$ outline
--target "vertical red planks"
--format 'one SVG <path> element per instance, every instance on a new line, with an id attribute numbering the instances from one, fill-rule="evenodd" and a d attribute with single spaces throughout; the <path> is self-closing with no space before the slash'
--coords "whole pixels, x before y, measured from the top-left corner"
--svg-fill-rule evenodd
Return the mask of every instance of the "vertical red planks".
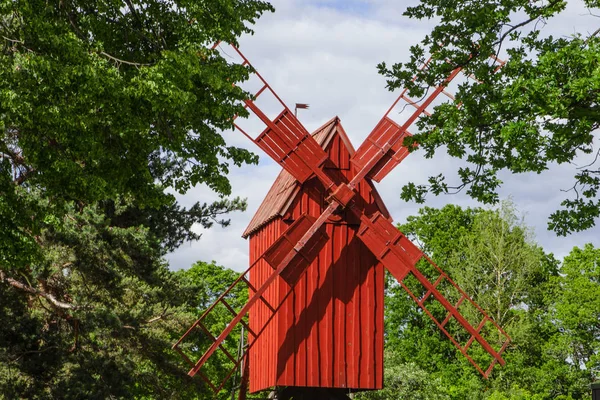
<path id="1" fill-rule="evenodd" d="M 334 386 L 343 388 L 347 387 L 346 378 L 346 348 L 344 339 L 345 333 L 345 305 L 343 301 L 346 289 L 345 282 L 345 266 L 342 257 L 342 253 L 344 250 L 344 236 L 345 226 L 333 225 L 333 235 L 330 241 L 333 246 L 333 253 L 332 266 L 334 278 L 334 303 L 333 318 L 334 354 L 333 367 L 335 372 L 334 377 Z"/>
<path id="2" fill-rule="evenodd" d="M 294 347 L 296 356 L 294 386 L 306 386 L 306 363 L 307 359 L 306 348 L 305 330 L 306 306 L 305 298 L 306 292 L 306 276 L 304 273 L 295 285 L 293 293 L 295 302 L 293 311 L 294 317 L 294 324 L 293 331 L 295 334 Z"/>
<path id="3" fill-rule="evenodd" d="M 361 330 L 359 318 L 360 318 L 360 310 L 359 306 L 360 302 L 360 253 L 356 245 L 355 238 L 355 231 L 352 229 L 348 229 L 347 248 L 347 266 L 348 270 L 347 279 L 347 287 L 349 298 L 346 313 L 346 343 L 348 387 L 359 387 L 359 381 L 358 377 L 360 374 L 360 334 Z"/>
<path id="4" fill-rule="evenodd" d="M 366 277 L 365 284 L 360 286 L 361 296 L 361 325 L 364 332 L 374 332 L 374 318 L 372 318 L 374 309 L 374 296 L 370 292 L 374 286 L 373 268 L 369 268 L 369 270 L 365 272 Z M 373 382 L 372 375 L 373 375 L 374 355 L 374 343 L 370 340 L 361 340 L 361 349 L 362 363 L 366 366 L 359 377 L 361 381 L 361 386 L 372 386 Z"/>
<path id="5" fill-rule="evenodd" d="M 294 296 L 288 294 L 291 290 L 289 284 L 283 280 L 280 284 L 280 297 L 287 297 L 283 304 L 279 313 L 278 326 L 278 343 L 281 345 L 278 351 L 277 368 L 273 383 L 279 380 L 290 382 L 294 382 L 295 353 L 293 332 L 294 320 L 294 313 L 288 311 L 294 309 Z M 276 347 L 276 345 L 271 346 Z"/>
<path id="6" fill-rule="evenodd" d="M 314 387 L 320 386 L 319 377 L 321 371 L 319 363 L 319 355 L 314 352 L 319 352 L 318 335 L 318 318 L 320 314 L 318 293 L 319 275 L 319 257 L 310 265 L 306 272 L 307 278 L 307 303 L 308 313 L 314 317 L 307 320 L 307 331 L 308 335 L 307 342 L 307 354 L 312 355 L 307 358 L 307 386 Z"/>
<path id="7" fill-rule="evenodd" d="M 334 376 L 333 361 L 333 320 L 332 316 L 333 312 L 333 281 L 330 269 L 332 256 L 333 246 L 327 245 L 321 252 L 318 258 L 319 266 L 319 305 L 324 313 L 318 322 L 319 334 L 319 344 L 318 357 L 321 367 L 320 381 L 322 387 L 334 387 L 333 376 Z M 333 237 L 333 225 L 328 224 L 326 227 L 328 236 Z"/>
<path id="8" fill-rule="evenodd" d="M 375 309 L 372 317 L 374 318 L 375 326 L 375 336 L 379 337 L 383 337 L 384 333 L 384 302 L 385 280 L 385 271 L 383 266 L 381 263 L 377 263 L 374 269 L 375 273 L 375 285 L 374 289 L 375 303 Z M 384 345 L 383 340 L 375 340 L 375 356 L 374 375 L 375 381 L 373 386 L 380 388 L 383 388 L 383 365 Z"/>
<path id="9" fill-rule="evenodd" d="M 249 382 L 251 391 L 256 391 L 272 385 L 276 376 L 276 368 L 277 350 L 272 344 L 277 342 L 277 321 L 278 315 L 264 328 L 272 313 L 270 309 L 260 300 L 251 310 L 249 317 L 251 329 L 255 332 L 263 331 L 257 339 L 250 352 L 251 365 L 262 367 L 255 367 L 250 370 Z M 259 230 L 257 235 L 254 235 L 250 241 L 250 262 L 254 263 L 282 233 L 282 221 L 276 220 Z M 255 288 L 260 286 L 272 272 L 272 268 L 262 259 L 254 269 L 250 277 L 250 282 Z M 279 292 L 278 288 L 282 280 L 276 280 L 267 290 L 264 295 L 265 299 L 272 305 L 278 304 L 279 298 Z"/>
<path id="10" fill-rule="evenodd" d="M 282 300 L 280 308 L 250 352 L 251 361 L 250 388 L 252 392 L 276 386 L 301 386 L 358 389 L 377 389 L 382 387 L 383 321 L 383 269 L 376 259 L 356 236 L 358 226 L 333 216 L 325 225 L 328 241 L 297 281 L 293 289 L 280 277 L 266 293 L 268 300 Z M 291 205 L 280 217 L 269 220 L 250 233 L 251 262 L 255 261 L 278 237 L 287 226 L 304 214 L 318 218 L 326 205 L 324 191 L 316 180 L 309 179 L 284 202 Z M 326 149 L 332 161 L 328 168 L 336 167 L 349 181 L 356 172 L 351 164 L 347 138 L 335 134 L 324 142 L 329 143 Z M 251 327 L 263 326 L 270 316 L 270 311 L 262 305 L 251 311 Z M 364 182 L 359 184 L 360 197 L 366 202 L 369 210 L 379 210 L 370 186 Z M 273 270 L 265 262 L 259 261 L 259 272 L 250 280 L 253 284 L 264 281 Z M 266 216 L 272 213 L 262 210 Z M 276 204 L 283 203 L 280 198 Z"/>

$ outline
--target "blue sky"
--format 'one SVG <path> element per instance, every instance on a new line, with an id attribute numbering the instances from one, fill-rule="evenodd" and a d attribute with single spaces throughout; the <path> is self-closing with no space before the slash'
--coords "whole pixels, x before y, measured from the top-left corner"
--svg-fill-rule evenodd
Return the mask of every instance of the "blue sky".
<path id="1" fill-rule="evenodd" d="M 372 2 L 367 1 L 355 0 L 312 0 L 305 2 L 309 5 L 319 8 L 330 8 L 335 9 L 348 14 L 354 14 L 359 13 L 364 15 L 372 11 Z"/>

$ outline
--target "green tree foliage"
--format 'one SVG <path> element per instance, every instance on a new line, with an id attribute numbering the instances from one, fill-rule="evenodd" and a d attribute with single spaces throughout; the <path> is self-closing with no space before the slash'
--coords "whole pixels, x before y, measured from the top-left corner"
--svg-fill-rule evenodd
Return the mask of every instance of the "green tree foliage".
<path id="1" fill-rule="evenodd" d="M 573 364 L 592 373 L 596 379 L 600 378 L 600 249 L 594 248 L 590 243 L 581 248 L 575 247 L 564 260 L 561 270 L 561 275 L 557 280 L 556 301 L 553 308 L 553 317 L 557 324 L 561 335 L 557 338 L 555 349 L 559 357 L 572 360 Z"/>
<path id="2" fill-rule="evenodd" d="M 588 398 L 589 385 L 597 375 L 598 359 L 598 321 L 597 300 L 600 296 L 598 280 L 598 253 L 590 244 L 583 250 L 575 248 L 559 270 L 559 263 L 535 244 L 529 230 L 517 216 L 510 203 L 505 203 L 497 210 L 465 209 L 450 205 L 441 209 L 425 208 L 399 228 L 412 239 L 416 240 L 449 275 L 507 331 L 513 341 L 504 354 L 506 367 L 496 367 L 489 380 L 483 379 L 445 336 L 392 279 L 388 281 L 386 304 L 386 384 L 404 395 L 398 397 L 385 391 L 368 395 L 363 398 L 391 399 L 400 398 L 428 398 L 421 393 L 431 383 L 434 398 L 473 399 L 570 399 Z M 469 319 L 473 314 L 469 308 L 460 306 L 459 310 Z M 485 357 L 473 350 L 472 356 L 483 361 Z M 433 308 L 433 314 L 445 312 Z M 458 333 L 459 340 L 468 340 Z M 494 345 L 493 335 L 487 338 Z M 445 289 L 448 298 L 451 292 Z"/>
<path id="3" fill-rule="evenodd" d="M 110 397 L 135 398 L 153 397 L 168 398 L 201 398 L 207 391 L 201 383 L 186 377 L 187 365 L 170 350 L 170 346 L 192 323 L 206 307 L 206 301 L 233 281 L 236 274 L 211 264 L 203 265 L 210 273 L 195 276 L 196 266 L 188 273 L 171 273 L 162 259 L 165 249 L 148 226 L 140 222 L 140 212 L 125 201 L 116 203 L 88 206 L 79 211 L 72 209 L 61 222 L 44 229 L 37 239 L 40 244 L 42 256 L 39 262 L 18 273 L 1 268 L 0 343 L 0 392 L 10 398 L 106 398 Z M 204 277 L 223 274 L 221 281 Z"/>
<path id="4" fill-rule="evenodd" d="M 444 175 L 430 177 L 430 186 L 410 184 L 403 189 L 402 198 L 422 201 L 427 190 L 437 194 L 467 187 L 469 195 L 485 203 L 498 202 L 497 190 L 501 182 L 496 175 L 502 170 L 518 173 L 531 172 L 541 173 L 554 163 L 576 163 L 582 155 L 595 152 L 600 124 L 599 96 L 600 90 L 600 32 L 574 32 L 570 37 L 546 35 L 543 26 L 555 24 L 554 19 L 566 9 L 567 1 L 492 0 L 474 1 L 452 0 L 421 0 L 418 5 L 408 8 L 403 14 L 413 19 L 435 19 L 436 25 L 420 44 L 412 47 L 410 62 L 388 66 L 384 63 L 379 65 L 380 73 L 387 77 L 389 90 L 406 87 L 416 99 L 425 94 L 425 85 L 439 85 L 453 68 L 462 67 L 465 73 L 476 78 L 458 86 L 455 103 L 438 106 L 431 116 L 423 118 L 419 122 L 421 133 L 409 139 L 406 144 L 416 142 L 430 158 L 442 146 L 452 156 L 465 160 L 468 165 L 458 170 L 460 183 L 455 186 L 445 181 Z M 551 215 L 548 227 L 561 235 L 593 227 L 600 214 L 600 170 L 595 162 L 579 169 L 573 179 L 573 196 L 564 201 L 561 208 Z M 586 7 L 592 15 L 597 15 L 600 4 L 597 0 L 580 0 L 577 5 Z M 500 53 L 508 55 L 508 63 L 500 69 L 497 61 L 488 57 Z M 418 70 L 428 52 L 433 58 L 427 69 Z M 414 74 L 419 78 L 412 82 Z"/>
<path id="5" fill-rule="evenodd" d="M 197 262 L 190 269 L 178 271 L 176 275 L 185 288 L 192 288 L 187 292 L 192 296 L 187 298 L 188 312 L 199 318 L 226 290 L 238 277 L 240 273 L 215 265 L 214 261 L 211 263 Z M 240 382 L 241 369 L 237 369 L 233 375 L 229 376 L 230 371 L 236 367 L 220 348 L 213 355 L 208 363 L 203 366 L 202 373 L 216 386 L 227 379 L 224 389 L 219 393 L 218 398 L 223 400 L 230 399 L 232 390 L 236 390 Z M 206 332 L 197 327 L 179 346 L 181 350 L 190 360 L 197 361 L 213 342 Z M 202 323 L 212 336 L 216 336 L 223 331 L 232 318 L 231 312 L 220 302 L 207 314 Z M 247 288 L 243 285 L 236 285 L 225 297 L 225 301 L 235 310 L 239 310 L 247 302 L 248 296 Z M 239 355 L 241 329 L 235 328 L 222 344 L 223 348 L 236 359 Z M 214 399 L 212 389 L 206 387 L 203 392 L 207 394 L 207 398 Z M 197 376 L 194 380 L 201 380 Z"/>
<path id="6" fill-rule="evenodd" d="M 163 256 L 186 241 L 198 239 L 191 226 L 228 225 L 223 215 L 247 207 L 244 199 L 228 199 L 231 189 L 226 176 L 230 167 L 257 162 L 255 154 L 226 144 L 220 132 L 231 127 L 233 115 L 246 113 L 240 103 L 248 95 L 233 84 L 248 77 L 244 67 L 230 65 L 209 46 L 219 40 L 235 42 L 271 5 L 261 0 L 169 1 L 158 0 L 78 1 L 0 0 L 0 299 L 0 394 L 10 398 L 202 398 L 205 386 L 187 378 L 185 365 L 168 347 L 200 314 L 199 295 L 221 289 L 217 282 L 170 273 Z M 202 183 L 224 197 L 218 202 L 181 207 L 168 188 L 181 192 Z M 211 264 L 208 269 L 222 270 Z"/>
<path id="7" fill-rule="evenodd" d="M 416 363 L 403 361 L 400 355 L 392 351 L 387 350 L 384 357 L 386 363 L 384 373 L 384 387 L 381 391 L 367 392 L 358 395 L 358 399 L 379 400 L 385 400 L 389 399 L 402 400 L 446 400 L 450 398 L 445 392 L 447 388 L 443 387 L 441 378 L 432 377 L 430 373 L 420 368 Z"/>
<path id="8" fill-rule="evenodd" d="M 22 268 L 31 263 L 38 235 L 47 219 L 59 219 L 66 211 L 62 203 L 73 201 L 84 205 L 121 196 L 131 196 L 143 209 L 173 205 L 173 198 L 163 190 L 171 186 L 182 193 L 193 185 L 204 183 L 221 195 L 230 195 L 230 186 L 226 176 L 230 166 L 256 162 L 257 158 L 246 150 L 228 146 L 219 132 L 232 126 L 232 116 L 245 113 L 240 101 L 248 95 L 232 84 L 247 77 L 247 69 L 229 64 L 216 52 L 209 49 L 210 44 L 218 40 L 234 41 L 242 33 L 251 32 L 247 26 L 272 7 L 262 1 L 205 1 L 192 3 L 176 1 L 59 1 L 53 2 L 20 0 L 0 2 L 0 191 L 1 251 L 5 268 Z M 28 195 L 33 188 L 49 204 L 42 206 Z"/>

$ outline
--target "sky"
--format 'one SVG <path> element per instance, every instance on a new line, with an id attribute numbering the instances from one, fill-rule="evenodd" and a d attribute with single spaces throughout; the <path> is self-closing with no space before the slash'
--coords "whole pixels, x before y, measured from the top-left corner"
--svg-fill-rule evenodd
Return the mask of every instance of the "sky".
<path id="1" fill-rule="evenodd" d="M 385 79 L 377 73 L 376 65 L 383 60 L 389 63 L 408 61 L 410 46 L 416 44 L 431 30 L 432 22 L 413 21 L 401 15 L 408 3 L 395 0 L 271 0 L 277 12 L 264 15 L 254 27 L 255 35 L 241 38 L 240 49 L 288 106 L 293 109 L 295 103 L 309 103 L 310 110 L 299 110 L 299 119 L 311 132 L 335 116 L 339 117 L 355 148 L 360 145 L 399 94 L 387 92 Z M 232 223 L 224 229 L 218 226 L 205 230 L 198 226 L 193 228 L 203 236 L 199 241 L 187 243 L 167 256 L 171 269 L 187 269 L 196 261 L 213 262 L 241 272 L 248 267 L 248 243 L 241 235 L 278 174 L 281 168 L 238 131 L 223 134 L 229 144 L 244 147 L 260 155 L 259 166 L 232 167 L 229 177 L 233 195 L 248 199 L 248 211 L 229 214 Z M 577 165 L 553 166 L 543 174 L 499 175 L 504 183 L 499 193 L 502 199 L 511 199 L 527 225 L 532 228 L 537 244 L 561 259 L 574 247 L 590 243 L 600 246 L 600 226 L 562 238 L 547 230 L 548 217 L 568 195 L 564 190 L 570 188 Z M 416 215 L 421 206 L 442 207 L 447 204 L 476 207 L 482 206 L 463 193 L 453 195 L 429 196 L 423 205 L 400 200 L 400 190 L 406 182 L 426 183 L 427 177 L 444 171 L 450 178 L 461 163 L 441 152 L 426 160 L 419 151 L 411 154 L 395 170 L 376 186 L 395 222 L 404 223 L 409 215 Z M 597 28 L 597 22 L 580 3 L 570 2 L 568 10 L 544 28 L 546 33 L 557 35 L 592 32 Z M 177 198 L 183 206 L 190 206 L 197 201 L 211 202 L 219 198 L 206 187 L 198 186 Z M 265 110 L 271 112 L 280 111 L 265 101 Z M 578 165 L 585 165 L 586 158 L 577 159 Z M 252 121 L 247 121 L 245 127 L 252 129 Z"/>

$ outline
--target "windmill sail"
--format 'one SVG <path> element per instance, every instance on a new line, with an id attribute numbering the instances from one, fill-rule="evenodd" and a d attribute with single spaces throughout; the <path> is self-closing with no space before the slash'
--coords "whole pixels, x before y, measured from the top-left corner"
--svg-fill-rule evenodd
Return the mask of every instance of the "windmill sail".
<path id="1" fill-rule="evenodd" d="M 248 353 L 256 343 L 263 343 L 260 338 L 289 296 L 303 271 L 319 254 L 320 247 L 329 239 L 322 228 L 332 218 L 356 230 L 356 236 L 372 254 L 375 264 L 384 266 L 397 280 L 410 296 L 483 376 L 488 377 L 495 364 L 505 364 L 502 355 L 510 340 L 507 334 L 461 289 L 416 246 L 397 230 L 390 220 L 374 209 L 368 207 L 369 200 L 361 190 L 372 185 L 371 179 L 380 181 L 410 153 L 402 144 L 410 127 L 442 94 L 453 100 L 452 95 L 444 88 L 460 74 L 460 69 L 455 69 L 442 84 L 437 87 L 420 103 L 410 100 L 404 91 L 353 156 L 347 157 L 350 172 L 346 176 L 329 167 L 335 164 L 261 76 L 253 70 L 259 82 L 258 89 L 253 91 L 254 98 L 244 103 L 263 125 L 262 132 L 254 138 L 236 122 L 235 127 L 249 138 L 286 170 L 301 184 L 317 182 L 323 195 L 316 215 L 300 215 L 295 221 L 203 315 L 174 346 L 190 364 L 189 376 L 199 375 L 217 394 L 225 388 L 228 380 L 247 358 Z M 217 335 L 207 330 L 204 321 L 218 307 L 224 308 L 231 316 Z M 228 336 L 244 328 L 249 338 L 247 350 L 236 356 L 227 348 Z M 233 366 L 218 383 L 213 383 L 209 375 L 214 372 L 208 366 L 215 357 L 228 360 Z M 247 286 L 249 294 L 248 302 L 237 310 L 228 303 L 227 295 L 239 285 Z M 275 98 L 280 111 L 271 118 L 255 101 L 267 91 Z M 415 109 L 404 123 L 397 123 L 391 118 L 393 109 L 401 99 Z M 184 343 L 198 330 L 208 342 L 201 352 L 196 344 L 186 347 L 195 356 L 202 354 L 195 363 L 186 353 Z M 284 296 L 272 296 L 270 288 L 280 276 L 290 287 Z M 253 271 L 260 262 L 270 265 L 270 270 L 252 283 Z M 261 310 L 260 323 L 254 325 L 247 315 L 257 309 Z M 250 65 L 245 56 L 232 46 L 244 65 Z M 343 380 L 337 379 L 335 387 L 347 387 Z"/>
<path id="2" fill-rule="evenodd" d="M 268 83 L 252 66 L 248 59 L 241 52 L 238 48 L 232 45 L 227 45 L 230 54 L 236 54 L 241 65 L 251 67 L 251 78 L 255 79 L 257 84 L 246 89 L 252 94 L 252 99 L 246 100 L 244 105 L 263 123 L 263 130 L 258 136 L 254 137 L 247 131 L 237 119 L 234 124 L 235 128 L 246 136 L 300 182 L 304 182 L 314 174 L 318 175 L 321 180 L 325 180 L 326 186 L 330 186 L 331 182 L 322 170 L 322 165 L 328 159 L 326 154 Z M 270 118 L 267 112 L 257 104 L 258 99 L 268 95 L 273 101 L 269 104 L 280 111 L 275 118 Z M 300 104 L 301 108 L 308 108 L 308 105 Z M 218 43 L 215 47 L 222 45 Z"/>
<path id="3" fill-rule="evenodd" d="M 370 219 L 364 216 L 358 235 L 372 252 L 408 293 L 411 297 L 483 376 L 487 378 L 496 363 L 506 364 L 501 355 L 511 339 L 470 297 L 416 246 L 409 240 L 388 220 L 378 213 Z M 469 351 L 474 343 L 478 343 L 492 358 L 486 367 L 479 364 Z M 432 283 L 418 266 L 423 264 L 433 267 L 435 278 Z M 444 285 L 453 290 L 456 298 L 452 300 L 446 298 L 442 292 Z M 443 318 L 434 314 L 434 308 L 439 308 L 440 304 L 447 312 Z M 468 317 L 461 313 L 460 306 L 471 310 Z M 409 284 L 411 278 L 420 290 Z M 458 326 L 450 328 L 454 323 Z"/>

